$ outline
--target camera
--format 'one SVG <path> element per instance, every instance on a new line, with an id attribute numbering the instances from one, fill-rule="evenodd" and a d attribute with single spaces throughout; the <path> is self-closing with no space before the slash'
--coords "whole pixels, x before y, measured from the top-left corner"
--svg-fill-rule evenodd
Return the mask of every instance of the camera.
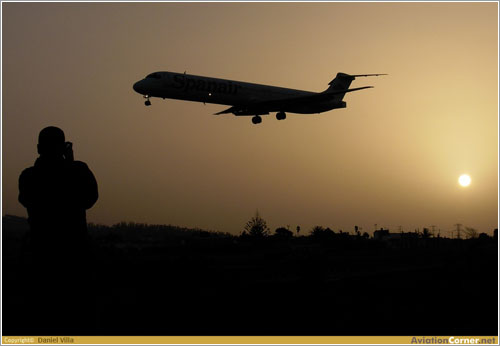
<path id="1" fill-rule="evenodd" d="M 73 143 L 71 142 L 65 142 L 65 145 L 64 156 L 67 161 L 72 161 L 74 160 L 72 147 Z"/>

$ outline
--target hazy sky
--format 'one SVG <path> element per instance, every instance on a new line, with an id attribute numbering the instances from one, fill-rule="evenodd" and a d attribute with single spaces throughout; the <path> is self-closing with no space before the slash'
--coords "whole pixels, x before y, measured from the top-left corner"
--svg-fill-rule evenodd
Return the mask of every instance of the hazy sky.
<path id="1" fill-rule="evenodd" d="M 49 125 L 60 126 L 74 144 L 75 158 L 87 162 L 99 182 L 100 200 L 87 214 L 90 222 L 109 224 L 125 221 L 170 224 L 239 233 L 257 208 L 271 228 L 300 225 L 305 234 L 316 224 L 351 231 L 356 224 L 371 233 L 375 225 L 408 230 L 436 225 L 447 237 L 457 222 L 491 234 L 498 221 L 498 2 L 480 3 L 2 3 L 2 79 L 2 214 L 27 215 L 17 200 L 18 175 L 35 161 L 38 131 Z M 337 73 L 389 73 L 387 77 L 357 78 L 350 87 L 372 85 L 376 88 L 346 94 L 347 108 L 316 115 L 289 115 L 285 121 L 277 121 L 273 113 L 254 126 L 250 117 L 218 116 L 211 115 L 228 107 L 183 101 L 152 99 L 152 107 L 145 107 L 141 96 L 133 91 L 132 84 L 153 71 L 172 71 L 322 92 Z M 456 181 L 462 172 L 472 176 L 472 184 L 464 189 Z"/>

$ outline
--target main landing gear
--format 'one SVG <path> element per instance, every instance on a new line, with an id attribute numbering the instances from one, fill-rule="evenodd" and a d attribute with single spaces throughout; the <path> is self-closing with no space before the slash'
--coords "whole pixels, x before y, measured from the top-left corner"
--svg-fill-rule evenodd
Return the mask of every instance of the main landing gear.
<path id="1" fill-rule="evenodd" d="M 256 115 L 257 116 L 252 117 L 252 123 L 254 124 L 258 124 L 262 122 L 262 118 L 260 116 Z"/>
<path id="2" fill-rule="evenodd" d="M 256 115 L 252 117 L 252 123 L 255 124 L 259 124 L 262 122 L 262 118 L 258 115 Z M 282 120 L 286 119 L 286 113 L 281 111 L 276 114 L 276 119 L 278 120 Z"/>
<path id="3" fill-rule="evenodd" d="M 276 114 L 276 119 L 278 120 L 282 120 L 286 119 L 286 113 L 281 111 Z"/>
<path id="4" fill-rule="evenodd" d="M 149 100 L 149 96 L 144 96 L 145 100 L 146 98 L 145 105 L 145 106 L 149 106 L 151 105 L 151 101 Z"/>

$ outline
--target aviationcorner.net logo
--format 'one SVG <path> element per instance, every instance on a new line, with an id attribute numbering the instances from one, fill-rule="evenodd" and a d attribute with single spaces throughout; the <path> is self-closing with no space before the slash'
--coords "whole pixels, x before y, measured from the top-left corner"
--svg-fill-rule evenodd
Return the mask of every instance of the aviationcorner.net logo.
<path id="1" fill-rule="evenodd" d="M 411 343 L 414 344 L 497 344 L 497 337 L 453 337 L 455 336 L 447 337 L 427 337 L 421 336 L 423 337 L 412 337 Z"/>

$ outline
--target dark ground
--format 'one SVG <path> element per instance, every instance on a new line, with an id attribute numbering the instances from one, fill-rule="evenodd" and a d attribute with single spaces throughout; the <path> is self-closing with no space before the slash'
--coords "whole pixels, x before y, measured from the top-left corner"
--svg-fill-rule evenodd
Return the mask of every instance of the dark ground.
<path id="1" fill-rule="evenodd" d="M 3 217 L 3 335 L 320 335 L 498 335 L 498 288 L 497 241 L 492 238 L 467 240 L 435 239 L 421 239 L 406 247 L 355 237 L 340 237 L 324 239 L 305 237 L 286 239 L 269 238 L 258 241 L 218 234 L 171 228 L 153 230 L 122 226 L 114 229 L 93 227 L 89 230 L 93 240 L 92 274 L 86 281 L 92 283 L 85 292 L 90 312 L 80 316 L 84 322 L 69 327 L 54 322 L 42 330 L 28 318 L 32 307 L 28 303 L 31 292 L 44 283 L 33 282 L 26 273 L 30 262 L 26 260 L 26 221 L 13 217 Z M 47 309 L 47 319 L 55 312 L 60 316 L 72 317 L 72 300 L 60 307 L 49 301 L 43 301 Z M 62 286 L 69 291 L 75 288 Z"/>

